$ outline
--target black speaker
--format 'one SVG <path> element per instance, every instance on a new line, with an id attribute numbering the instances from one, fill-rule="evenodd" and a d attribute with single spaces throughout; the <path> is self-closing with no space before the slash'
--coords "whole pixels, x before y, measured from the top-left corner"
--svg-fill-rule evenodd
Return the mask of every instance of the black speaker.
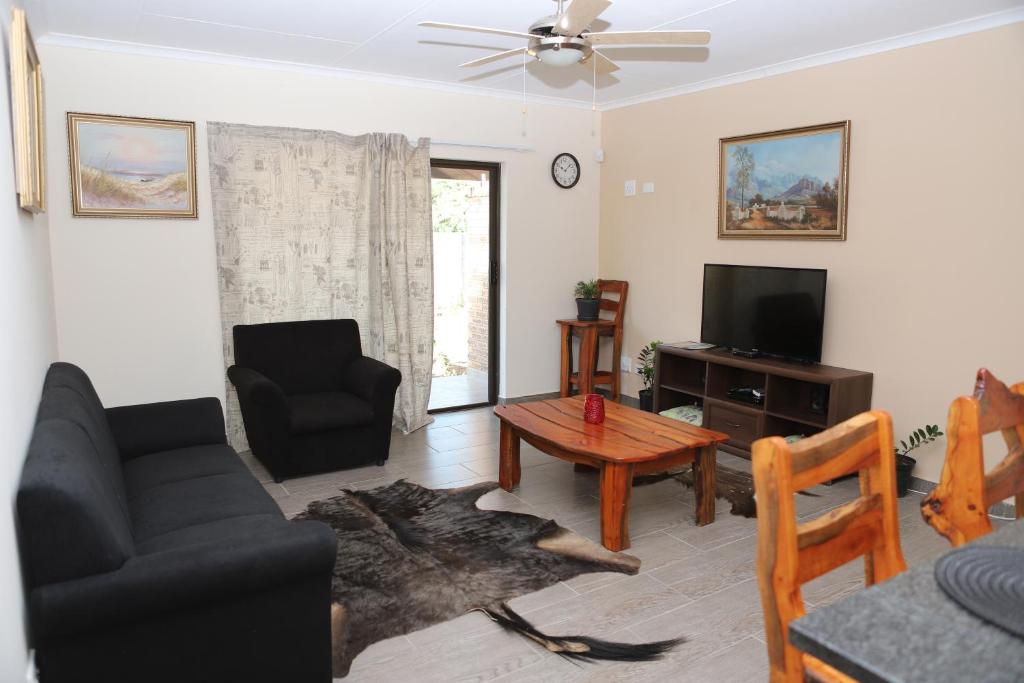
<path id="1" fill-rule="evenodd" d="M 829 390 L 827 386 L 818 386 L 812 388 L 810 394 L 810 403 L 809 408 L 812 413 L 824 415 L 827 411 Z"/>

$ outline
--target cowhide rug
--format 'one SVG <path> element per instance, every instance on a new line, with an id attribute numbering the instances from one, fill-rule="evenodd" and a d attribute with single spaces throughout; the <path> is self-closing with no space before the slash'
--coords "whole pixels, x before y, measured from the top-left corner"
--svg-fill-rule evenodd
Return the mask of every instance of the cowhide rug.
<path id="1" fill-rule="evenodd" d="M 526 514 L 478 509 L 476 501 L 499 486 L 491 481 L 458 489 L 434 490 L 401 481 L 368 491 L 343 491 L 341 495 L 312 503 L 296 518 L 326 521 L 336 532 L 339 543 L 332 587 L 333 675 L 345 676 L 355 656 L 372 643 L 456 618 L 474 609 L 484 609 L 491 618 L 563 655 L 590 658 L 651 659 L 681 641 L 675 640 L 637 646 L 609 643 L 578 636 L 552 637 L 540 633 L 503 604 L 511 599 L 587 572 L 637 573 L 641 561 L 627 554 L 613 553 L 549 520 Z"/>

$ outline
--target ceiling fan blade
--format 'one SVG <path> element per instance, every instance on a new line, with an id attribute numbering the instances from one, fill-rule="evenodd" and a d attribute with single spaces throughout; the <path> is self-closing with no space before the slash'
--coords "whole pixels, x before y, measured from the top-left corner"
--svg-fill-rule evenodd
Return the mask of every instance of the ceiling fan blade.
<path id="1" fill-rule="evenodd" d="M 709 43 L 711 35 L 709 31 L 699 30 L 684 30 L 682 31 L 644 31 L 584 33 L 583 37 L 593 45 L 679 45 L 683 46 L 700 45 L 705 45 Z"/>
<path id="2" fill-rule="evenodd" d="M 606 56 L 595 50 L 593 53 L 594 57 L 597 61 L 595 67 L 598 74 L 604 75 L 612 73 L 619 70 L 620 66 Z"/>
<path id="3" fill-rule="evenodd" d="M 461 67 L 474 67 L 479 66 L 515 55 L 521 54 L 527 49 L 524 47 L 493 54 L 485 57 L 469 61 L 459 65 Z"/>
<path id="4" fill-rule="evenodd" d="M 585 31 L 594 20 L 606 9 L 612 4 L 610 0 L 574 0 L 569 7 L 558 20 L 552 30 L 559 35 L 568 36 L 576 36 Z"/>
<path id="5" fill-rule="evenodd" d="M 508 36 L 513 37 L 528 38 L 526 39 L 537 37 L 531 34 L 522 32 L 466 25 L 428 21 L 418 22 L 418 26 L 433 28 L 438 28 L 454 30 Z"/>

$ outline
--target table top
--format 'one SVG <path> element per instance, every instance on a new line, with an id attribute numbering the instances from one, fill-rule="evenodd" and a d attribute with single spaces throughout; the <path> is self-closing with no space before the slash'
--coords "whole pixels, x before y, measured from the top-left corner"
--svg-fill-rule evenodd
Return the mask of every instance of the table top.
<path id="1" fill-rule="evenodd" d="M 795 646 L 864 683 L 883 681 L 896 682 L 964 683 L 970 681 L 1005 683 L 1024 681 L 1024 641 L 974 616 L 947 597 L 934 579 L 934 562 L 917 567 L 832 605 L 824 607 L 790 624 L 790 639 Z M 1024 547 L 1024 521 L 1017 521 L 973 542 L 974 544 Z"/>
<path id="2" fill-rule="evenodd" d="M 615 462 L 644 462 L 682 453 L 689 450 L 727 441 L 730 436 L 605 400 L 605 422 L 595 425 L 583 421 L 583 395 L 573 397 L 496 406 L 494 413 L 499 419 L 518 429 L 549 442 L 567 451 Z"/>

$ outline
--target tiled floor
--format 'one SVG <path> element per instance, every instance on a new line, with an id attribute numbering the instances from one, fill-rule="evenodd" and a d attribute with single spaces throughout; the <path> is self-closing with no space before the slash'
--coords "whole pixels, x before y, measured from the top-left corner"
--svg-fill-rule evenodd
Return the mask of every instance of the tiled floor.
<path id="1" fill-rule="evenodd" d="M 477 370 L 470 370 L 464 375 L 437 377 L 433 377 L 429 405 L 429 409 L 433 410 L 484 403 L 488 400 L 488 373 Z"/>
<path id="2" fill-rule="evenodd" d="M 754 572 L 756 520 L 733 517 L 721 501 L 714 525 L 694 527 L 693 494 L 670 480 L 633 489 L 630 514 L 631 552 L 643 561 L 639 575 L 589 574 L 513 600 L 511 605 L 542 629 L 554 634 L 582 633 L 618 640 L 653 640 L 684 636 L 689 640 L 660 662 L 571 664 L 521 637 L 507 634 L 481 614 L 473 613 L 437 626 L 375 644 L 357 658 L 346 681 L 516 681 L 692 681 L 697 682 L 764 681 L 767 677 L 760 602 Z M 489 408 L 438 415 L 432 426 L 407 436 L 396 434 L 387 464 L 275 483 L 249 455 L 244 455 L 288 516 L 297 513 L 311 501 L 335 495 L 339 488 L 372 488 L 403 478 L 429 487 L 453 487 L 497 478 L 497 422 Z M 574 472 L 572 465 L 557 461 L 524 444 L 522 483 L 513 495 L 499 490 L 484 496 L 480 506 L 530 513 L 551 518 L 589 538 L 599 539 L 597 477 Z M 945 543 L 920 520 L 917 495 L 900 500 L 902 542 L 909 565 L 925 561 L 947 549 Z M 805 586 L 804 595 L 810 609 L 830 603 L 860 588 L 863 566 L 852 563 Z M 816 489 L 818 497 L 797 497 L 798 515 L 815 515 L 855 496 L 855 479 Z M 718 462 L 736 468 L 750 465 L 745 461 L 722 453 Z"/>

